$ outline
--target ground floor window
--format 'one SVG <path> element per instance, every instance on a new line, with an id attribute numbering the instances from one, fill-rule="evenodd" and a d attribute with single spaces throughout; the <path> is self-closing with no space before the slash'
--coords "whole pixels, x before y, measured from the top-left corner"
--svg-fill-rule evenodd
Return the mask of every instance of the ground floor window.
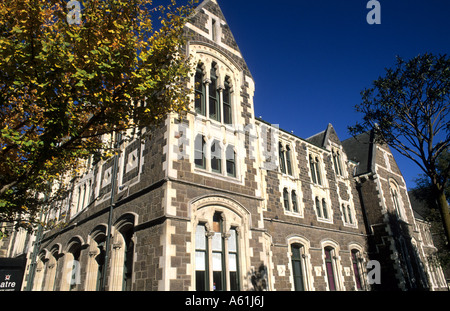
<path id="1" fill-rule="evenodd" d="M 224 228 L 222 214 L 218 212 L 214 214 L 212 221 L 212 228 L 207 229 L 206 223 L 199 223 L 196 228 L 195 237 L 195 278 L 196 290 L 200 291 L 209 290 L 221 291 L 224 290 L 240 290 L 239 263 L 238 234 L 237 228 L 231 228 L 228 232 L 224 232 Z"/>
<path id="2" fill-rule="evenodd" d="M 329 288 L 330 291 L 335 291 L 336 289 L 336 284 L 335 271 L 334 267 L 335 265 L 334 260 L 335 262 L 334 255 L 334 249 L 330 247 L 327 247 L 324 249 L 325 253 L 325 261 L 326 271 Z"/>
<path id="3" fill-rule="evenodd" d="M 292 263 L 293 279 L 294 283 L 294 287 L 296 291 L 303 291 L 305 290 L 304 281 L 304 272 L 302 262 L 302 251 L 303 246 L 299 244 L 296 243 L 291 245 L 291 251 L 292 255 L 291 259 Z"/>

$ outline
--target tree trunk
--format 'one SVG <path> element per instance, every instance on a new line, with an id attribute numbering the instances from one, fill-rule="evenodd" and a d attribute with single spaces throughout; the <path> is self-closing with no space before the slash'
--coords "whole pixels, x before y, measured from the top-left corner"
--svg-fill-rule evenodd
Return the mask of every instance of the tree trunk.
<path id="1" fill-rule="evenodd" d="M 450 248 L 450 213 L 448 203 L 443 189 L 441 190 L 436 190 L 437 197 L 437 201 L 442 220 L 443 226 L 447 241 L 447 247 Z"/>

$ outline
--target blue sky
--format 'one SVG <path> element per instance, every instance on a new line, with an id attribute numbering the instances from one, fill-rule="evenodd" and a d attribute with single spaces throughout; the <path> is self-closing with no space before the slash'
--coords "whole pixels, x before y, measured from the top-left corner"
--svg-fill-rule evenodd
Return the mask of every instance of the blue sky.
<path id="1" fill-rule="evenodd" d="M 349 137 L 347 127 L 363 117 L 354 111 L 354 106 L 361 101 L 360 91 L 371 86 L 372 81 L 383 75 L 385 68 L 394 67 L 396 54 L 406 59 L 428 52 L 450 55 L 450 0 L 379 0 L 381 7 L 381 24 L 369 25 L 365 19 L 370 10 L 366 8 L 367 0 L 343 0 L 339 1 L 323 0 L 294 0 L 277 1 L 255 0 L 218 0 L 223 12 L 255 80 L 256 88 L 254 100 L 255 114 L 270 122 L 303 138 L 307 138 L 325 129 L 328 123 L 332 123 L 342 141 Z M 414 180 L 421 171 L 413 162 L 399 155 L 395 156 L 409 188 L 415 186 Z"/>

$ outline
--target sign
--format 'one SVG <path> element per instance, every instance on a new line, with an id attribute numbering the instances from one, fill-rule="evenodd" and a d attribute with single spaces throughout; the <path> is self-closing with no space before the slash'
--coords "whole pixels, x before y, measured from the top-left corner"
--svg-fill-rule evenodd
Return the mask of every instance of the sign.
<path id="1" fill-rule="evenodd" d="M 20 258 L 0 258 L 0 291 L 20 291 L 21 289 L 25 266 L 24 264 L 24 260 Z"/>

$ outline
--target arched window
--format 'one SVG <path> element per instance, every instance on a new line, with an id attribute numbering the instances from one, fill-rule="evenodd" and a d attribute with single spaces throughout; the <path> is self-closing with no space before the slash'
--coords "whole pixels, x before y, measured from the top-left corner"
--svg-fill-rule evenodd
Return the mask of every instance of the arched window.
<path id="1" fill-rule="evenodd" d="M 284 174 L 288 173 L 286 174 L 292 175 L 291 154 L 291 150 L 289 146 L 290 145 L 283 146 L 283 145 L 280 141 L 279 146 L 279 163 L 280 171 Z"/>
<path id="2" fill-rule="evenodd" d="M 85 287 L 84 287 L 86 291 L 100 291 L 104 290 L 105 266 L 106 249 L 105 245 L 106 239 L 106 226 L 102 225 L 97 226 L 90 235 L 88 253 L 88 258 L 87 262 L 85 266 L 86 270 Z"/>
<path id="3" fill-rule="evenodd" d="M 237 240 L 238 242 L 237 232 L 236 228 L 231 228 L 229 232 L 230 236 L 228 240 L 228 262 L 229 266 L 228 268 L 229 272 L 230 286 L 230 290 L 234 291 L 235 290 L 239 290 L 240 285 L 239 284 L 239 274 L 238 251 L 238 245 Z"/>
<path id="4" fill-rule="evenodd" d="M 205 141 L 204 136 L 200 134 L 196 136 L 194 144 L 194 162 L 196 167 L 204 169 L 206 168 L 205 147 Z"/>
<path id="5" fill-rule="evenodd" d="M 220 213 L 216 212 L 213 217 L 213 231 L 211 247 L 212 255 L 213 290 L 220 291 L 225 289 L 225 270 L 223 265 L 225 260 L 224 253 L 224 248 L 223 225 L 222 216 Z"/>
<path id="6" fill-rule="evenodd" d="M 291 245 L 291 258 L 293 275 L 294 287 L 296 291 L 303 291 L 305 290 L 304 279 L 304 268 L 302 263 L 303 247 L 301 244 L 295 243 Z"/>
<path id="7" fill-rule="evenodd" d="M 206 116 L 205 94 L 206 93 L 205 88 L 204 80 L 204 76 L 201 64 L 200 63 L 197 67 L 195 77 L 195 111 L 199 114 Z"/>
<path id="8" fill-rule="evenodd" d="M 96 290 L 99 291 L 103 290 L 103 279 L 105 271 L 105 240 L 104 238 L 100 241 L 99 241 L 97 245 L 98 249 L 98 253 L 95 257 L 95 260 L 97 264 L 97 271 L 96 286 Z"/>
<path id="9" fill-rule="evenodd" d="M 116 232 L 113 238 L 111 252 L 111 280 L 108 284 L 108 290 L 113 291 L 128 291 L 132 290 L 133 261 L 134 251 L 134 241 L 133 237 L 134 233 L 135 215 L 131 214 L 126 214 L 119 218 L 119 219 L 114 226 L 117 228 Z"/>
<path id="10" fill-rule="evenodd" d="M 245 270 L 241 270 L 240 252 L 241 248 L 240 243 L 245 243 L 241 236 L 241 231 L 246 224 L 244 218 L 235 218 L 237 214 L 233 211 L 222 206 L 217 209 L 212 206 L 203 206 L 197 214 L 200 220 L 195 227 L 195 256 L 193 259 L 195 266 L 195 279 L 193 283 L 196 291 L 213 290 L 217 291 L 228 290 L 240 290 L 241 286 L 241 277 L 240 272 Z"/>
<path id="11" fill-rule="evenodd" d="M 353 217 L 352 212 L 350 206 L 351 205 L 347 205 L 347 212 L 350 225 L 351 224 L 353 224 Z"/>
<path id="12" fill-rule="evenodd" d="M 334 168 L 336 175 L 343 176 L 343 172 L 341 162 L 341 156 L 339 151 L 332 150 L 332 154 L 334 166 Z"/>
<path id="13" fill-rule="evenodd" d="M 36 267 L 34 279 L 33 284 L 33 291 L 42 291 L 44 287 L 44 281 L 46 274 L 46 263 L 47 261 L 45 257 L 46 255 L 45 251 L 42 251 L 38 256 L 36 262 Z"/>
<path id="14" fill-rule="evenodd" d="M 226 77 L 224 84 L 223 97 L 223 122 L 226 124 L 232 124 L 232 118 L 231 97 L 231 89 L 229 81 L 229 77 Z"/>
<path id="15" fill-rule="evenodd" d="M 283 202 L 285 210 L 288 211 L 290 210 L 289 199 L 289 195 L 288 190 L 289 189 L 285 188 L 283 190 Z"/>
<path id="16" fill-rule="evenodd" d="M 233 146 L 229 145 L 226 149 L 226 167 L 227 175 L 232 177 L 236 177 L 236 154 Z"/>
<path id="17" fill-rule="evenodd" d="M 292 206 L 293 212 L 298 212 L 298 208 L 297 197 L 295 190 L 294 189 L 291 193 Z"/>
<path id="18" fill-rule="evenodd" d="M 394 207 L 394 211 L 397 216 L 402 219 L 405 219 L 402 207 L 400 193 L 399 195 L 399 190 L 397 184 L 393 181 L 391 179 L 390 184 L 390 190 L 393 203 Z"/>
<path id="19" fill-rule="evenodd" d="M 58 250 L 58 246 L 54 247 L 51 248 L 48 264 L 48 269 L 47 276 L 44 288 L 45 291 L 55 291 L 56 289 L 56 285 L 57 271 L 58 271 L 60 267 L 59 266 L 60 261 L 59 258 L 60 256 Z"/>
<path id="20" fill-rule="evenodd" d="M 347 211 L 346 208 L 345 204 L 342 204 L 341 207 L 341 211 L 344 219 L 344 223 L 348 223 Z"/>
<path id="21" fill-rule="evenodd" d="M 213 62 L 210 73 L 209 94 L 209 118 L 218 121 L 222 120 L 221 119 L 219 105 L 219 90 L 217 86 L 216 66 L 218 66 L 214 63 Z"/>
<path id="22" fill-rule="evenodd" d="M 291 157 L 291 151 L 289 146 L 286 146 L 286 163 L 287 173 L 290 175 L 292 175 Z"/>
<path id="23" fill-rule="evenodd" d="M 360 264 L 361 260 L 361 256 L 359 251 L 355 249 L 352 249 L 351 252 L 351 257 L 352 265 L 356 287 L 358 290 L 362 290 L 363 289 L 362 284 L 361 271 Z"/>
<path id="24" fill-rule="evenodd" d="M 280 141 L 279 146 L 279 162 L 280 170 L 282 173 L 286 173 L 285 158 L 285 152 L 283 146 Z"/>
<path id="25" fill-rule="evenodd" d="M 314 163 L 315 168 L 316 172 L 317 182 L 319 185 L 322 185 L 321 171 L 320 167 L 320 163 L 318 157 L 316 157 Z"/>
<path id="26" fill-rule="evenodd" d="M 328 219 L 328 213 L 326 201 L 325 199 L 322 199 L 322 203 L 323 217 L 327 219 Z"/>
<path id="27" fill-rule="evenodd" d="M 309 158 L 310 163 L 310 167 L 312 182 L 319 185 L 323 185 L 322 184 L 321 172 L 319 159 L 318 157 L 314 157 L 310 155 Z"/>
<path id="28" fill-rule="evenodd" d="M 335 258 L 334 249 L 331 247 L 325 247 L 324 251 L 325 253 L 325 262 L 326 272 L 329 290 L 331 291 L 335 291 L 337 289 L 336 286 L 335 264 Z"/>
<path id="29" fill-rule="evenodd" d="M 311 155 L 309 155 L 309 162 L 310 166 L 311 178 L 313 183 L 317 183 L 317 181 L 315 169 L 314 163 L 313 159 Z"/>
<path id="30" fill-rule="evenodd" d="M 220 146 L 220 144 L 216 139 L 211 145 L 211 168 L 213 172 L 221 173 L 222 171 L 222 150 Z"/>
<path id="31" fill-rule="evenodd" d="M 209 287 L 209 273 L 207 273 L 209 270 L 207 257 L 208 251 L 208 243 L 206 233 L 206 229 L 205 224 L 198 224 L 196 228 L 195 239 L 195 268 L 196 290 L 199 291 L 206 291 Z"/>
<path id="32" fill-rule="evenodd" d="M 315 197 L 315 201 L 316 209 L 317 216 L 318 218 L 322 218 L 322 212 L 319 198 L 317 197 Z"/>
<path id="33" fill-rule="evenodd" d="M 121 233 L 124 239 L 124 253 L 123 276 L 122 291 L 132 291 L 132 280 L 133 264 L 134 246 L 134 242 L 132 238 L 134 232 L 131 227 L 122 229 Z"/>
<path id="34" fill-rule="evenodd" d="M 81 267 L 80 263 L 81 247 L 82 244 L 80 238 L 74 236 L 69 243 L 68 250 L 65 254 L 64 266 L 64 270 L 63 274 L 62 282 L 60 290 L 64 291 L 71 290 L 69 291 L 76 290 L 78 285 L 81 283 L 80 274 L 81 276 Z"/>

